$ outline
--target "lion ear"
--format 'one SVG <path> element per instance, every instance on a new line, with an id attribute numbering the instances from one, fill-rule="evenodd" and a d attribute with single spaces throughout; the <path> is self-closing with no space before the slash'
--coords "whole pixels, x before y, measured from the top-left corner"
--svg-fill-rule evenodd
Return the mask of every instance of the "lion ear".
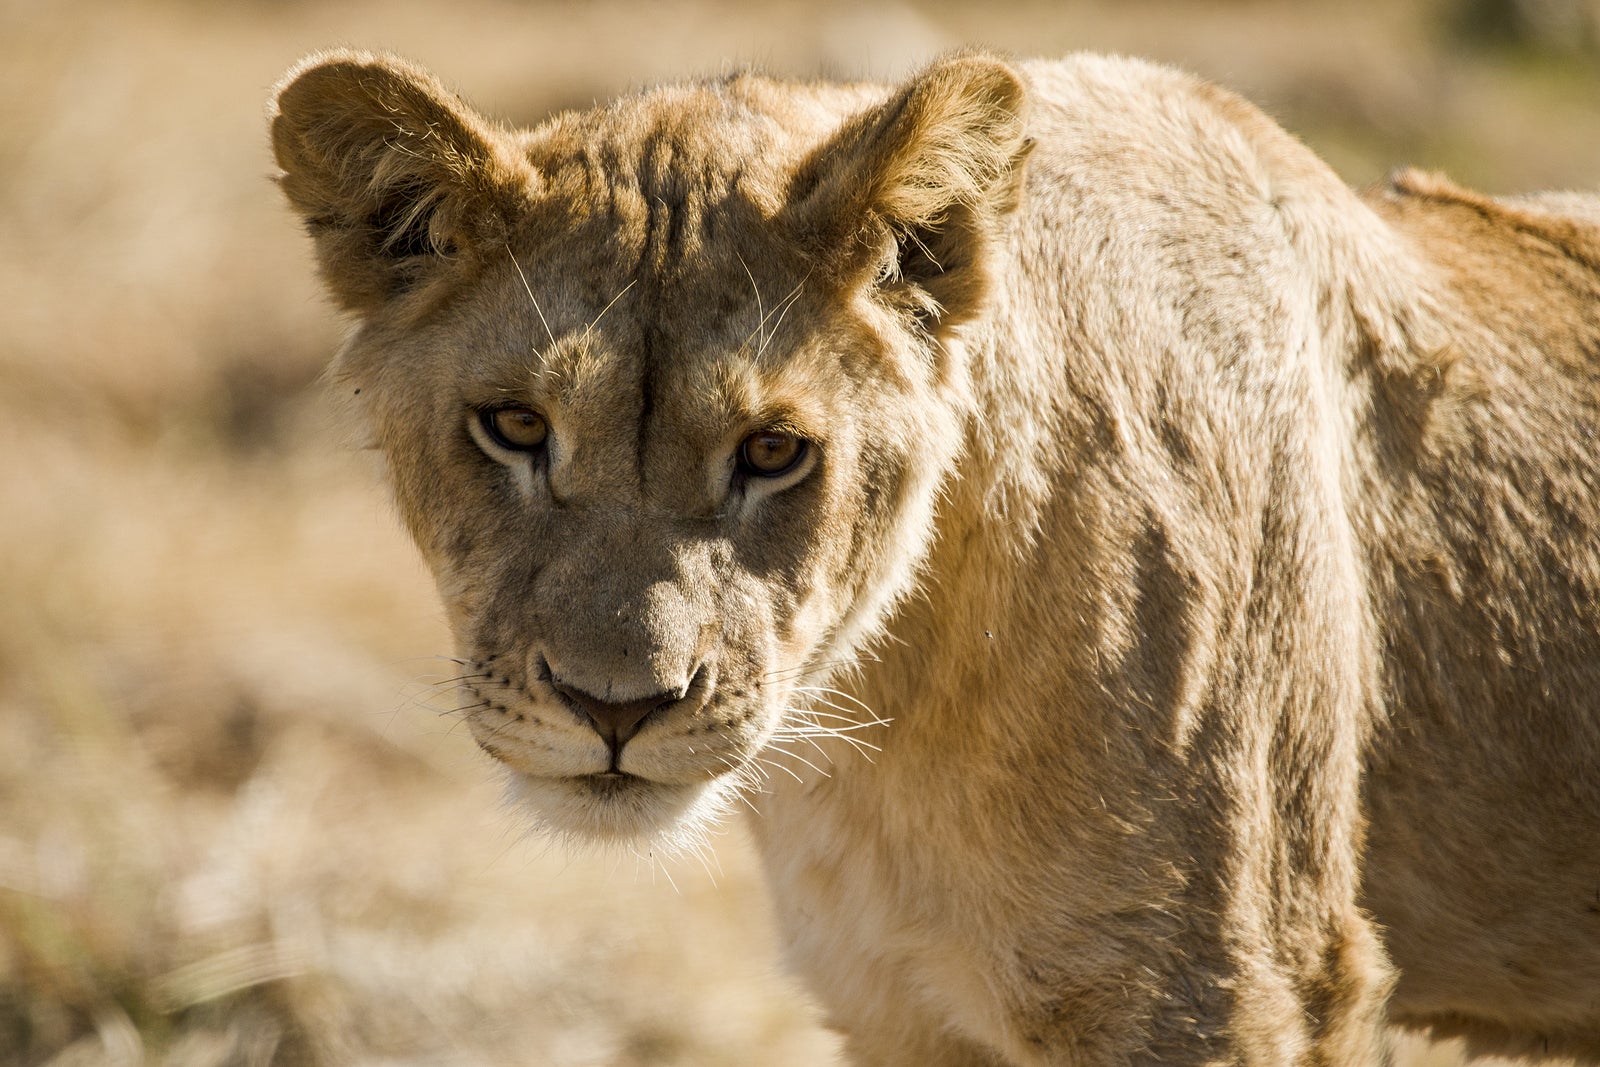
<path id="1" fill-rule="evenodd" d="M 500 139 L 489 125 L 430 75 L 392 57 L 342 51 L 311 56 L 289 72 L 277 91 L 270 120 L 274 155 L 283 172 L 280 185 L 314 237 L 323 275 L 337 299 L 348 308 L 367 313 L 428 280 L 455 258 L 494 238 L 520 197 L 525 197 L 531 171 L 502 148 Z"/>
<path id="2" fill-rule="evenodd" d="M 1019 204 L 1024 162 L 1033 145 L 1024 132 L 1025 90 L 1017 75 L 1003 62 L 977 54 L 941 60 L 903 86 L 890 100 L 853 120 L 806 163 L 797 176 L 798 200 L 791 216 L 794 234 L 815 258 L 849 281 L 866 280 L 879 286 L 929 326 L 954 324 L 977 313 L 989 291 L 991 252 L 999 222 Z"/>

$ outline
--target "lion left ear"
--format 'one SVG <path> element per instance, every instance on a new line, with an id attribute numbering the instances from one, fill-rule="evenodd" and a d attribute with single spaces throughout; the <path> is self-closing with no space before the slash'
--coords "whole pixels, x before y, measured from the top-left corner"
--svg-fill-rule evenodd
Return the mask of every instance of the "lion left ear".
<path id="1" fill-rule="evenodd" d="M 533 176 L 526 164 L 507 151 L 498 132 L 433 77 L 393 56 L 337 50 L 308 57 L 282 81 L 272 108 L 271 134 L 284 192 L 314 237 L 324 278 L 339 301 L 352 310 L 368 314 L 441 272 L 458 255 L 492 240 L 526 194 Z"/>
<path id="2" fill-rule="evenodd" d="M 953 325 L 978 313 L 988 293 L 991 248 L 999 222 L 1019 204 L 1024 161 L 1034 145 L 1024 134 L 1025 87 L 1008 65 L 990 57 L 966 55 L 940 61 L 902 87 L 890 100 L 856 118 L 808 160 L 796 177 L 796 205 L 787 213 L 791 232 L 819 263 L 849 281 L 870 279 L 931 328 Z"/>

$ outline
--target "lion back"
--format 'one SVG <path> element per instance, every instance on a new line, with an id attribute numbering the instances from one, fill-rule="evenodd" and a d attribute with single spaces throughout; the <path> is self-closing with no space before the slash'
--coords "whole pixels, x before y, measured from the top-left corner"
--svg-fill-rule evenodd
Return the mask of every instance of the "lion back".
<path id="1" fill-rule="evenodd" d="M 1428 371 L 1399 377 L 1375 370 L 1368 456 L 1375 469 L 1366 532 L 1384 643 L 1386 714 L 1378 734 L 1365 789 L 1371 822 L 1366 891 L 1401 974 L 1393 1015 L 1507 1046 L 1494 1018 L 1520 1029 L 1537 1019 L 1547 1050 L 1600 1056 L 1600 1025 L 1592 992 L 1600 986 L 1600 317 L 1600 201 L 1570 196 L 1508 204 L 1467 192 L 1438 177 L 1406 172 L 1367 200 L 1427 265 L 1438 285 Z"/>

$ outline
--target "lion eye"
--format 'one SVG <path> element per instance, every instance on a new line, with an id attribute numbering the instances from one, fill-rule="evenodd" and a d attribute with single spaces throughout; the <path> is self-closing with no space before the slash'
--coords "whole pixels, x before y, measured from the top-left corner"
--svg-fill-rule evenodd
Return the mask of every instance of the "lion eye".
<path id="1" fill-rule="evenodd" d="M 805 440 L 791 433 L 779 430 L 764 430 L 747 436 L 741 444 L 738 455 L 739 465 L 744 472 L 750 475 L 769 478 L 779 476 L 793 469 L 806 455 L 808 445 Z"/>
<path id="2" fill-rule="evenodd" d="M 548 435 L 548 425 L 544 417 L 529 407 L 501 407 L 480 412 L 480 418 L 486 432 L 495 443 L 511 451 L 532 451 L 544 444 Z"/>

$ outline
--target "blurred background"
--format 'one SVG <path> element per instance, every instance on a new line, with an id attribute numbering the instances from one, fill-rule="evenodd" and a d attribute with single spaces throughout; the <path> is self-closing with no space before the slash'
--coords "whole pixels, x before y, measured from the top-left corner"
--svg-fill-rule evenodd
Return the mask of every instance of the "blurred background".
<path id="1" fill-rule="evenodd" d="M 307 244 L 272 184 L 263 115 L 269 87 L 300 54 L 336 43 L 397 50 L 433 68 L 486 111 L 523 124 L 645 84 L 752 63 L 782 74 L 894 78 L 947 47 L 977 42 L 1028 55 L 1111 49 L 1169 60 L 1247 93 L 1361 185 L 1411 162 L 1493 191 L 1600 185 L 1600 1 L 1528 0 L 953 3 L 607 3 L 0 0 L 0 1065 L 83 1065 L 828 1065 L 837 1047 L 779 964 L 758 878 L 738 827 L 727 828 L 707 865 L 573 856 L 524 839 L 498 806 L 490 768 L 449 715 L 449 643 L 428 581 L 390 513 L 372 456 L 351 449 L 316 380 L 345 327 L 315 287 Z M 1407 1064 L 1454 1065 L 1456 1050 L 1411 1042 Z"/>

